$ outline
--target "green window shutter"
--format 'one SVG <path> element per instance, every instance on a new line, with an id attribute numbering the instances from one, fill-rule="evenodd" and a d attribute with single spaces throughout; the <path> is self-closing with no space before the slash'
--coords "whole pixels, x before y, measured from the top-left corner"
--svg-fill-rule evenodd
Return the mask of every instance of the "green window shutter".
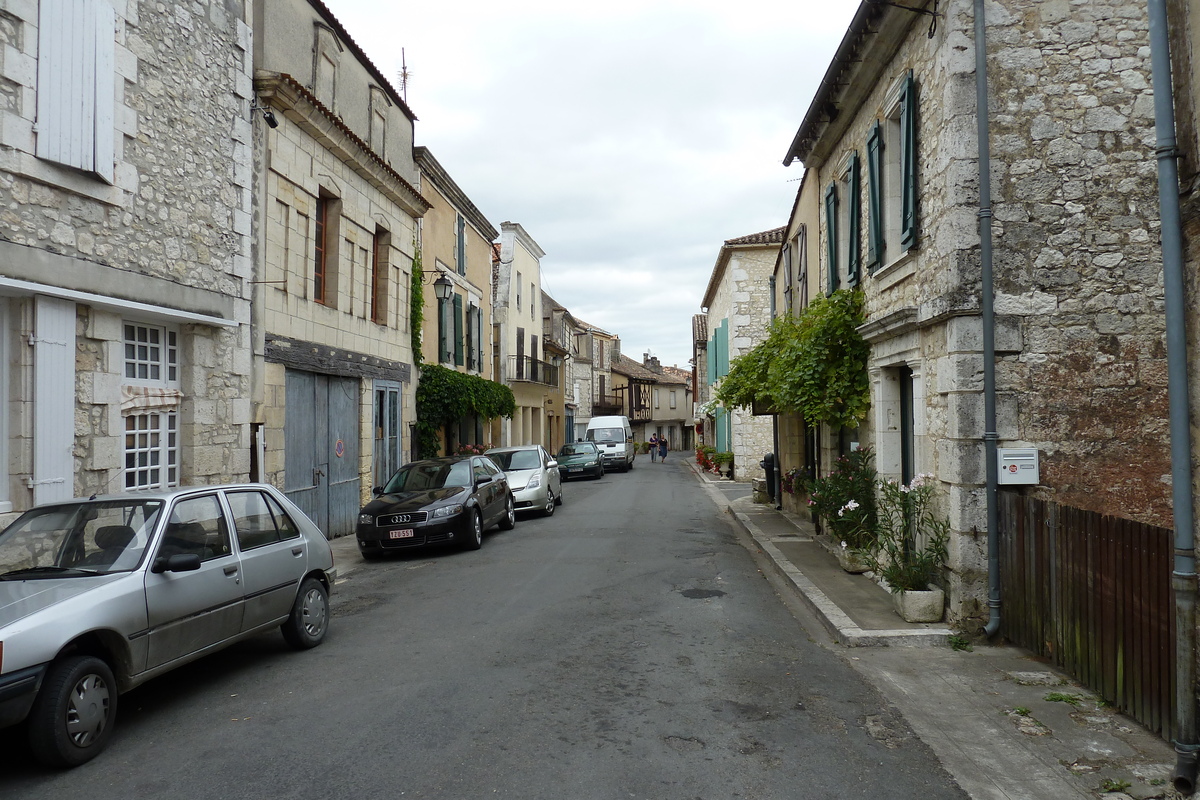
<path id="1" fill-rule="evenodd" d="M 906 76 L 900 99 L 901 177 L 902 187 L 901 246 L 905 250 L 915 247 L 917 243 L 918 220 L 917 213 L 917 174 L 916 127 L 917 101 L 913 74 L 911 69 Z"/>
<path id="2" fill-rule="evenodd" d="M 828 279 L 827 294 L 831 294 L 839 288 L 840 282 L 838 271 L 838 251 L 837 192 L 835 183 L 830 183 L 825 194 L 826 228 L 826 235 L 828 270 Z"/>
<path id="3" fill-rule="evenodd" d="M 861 171 L 860 160 L 856 151 L 851 156 L 849 167 L 848 245 L 847 260 L 847 281 L 849 286 L 853 287 L 859 284 L 861 276 Z"/>
<path id="4" fill-rule="evenodd" d="M 721 331 L 721 344 L 718 354 L 720 361 L 719 369 L 721 377 L 728 375 L 730 359 L 729 350 L 729 319 L 722 320 Z"/>
<path id="5" fill-rule="evenodd" d="M 453 347 L 454 363 L 458 366 L 464 366 L 464 329 L 463 306 L 462 296 L 456 294 L 453 298 L 453 320 L 454 336 Z"/>
<path id="6" fill-rule="evenodd" d="M 457 272 L 461 275 L 466 275 L 466 253 L 465 218 L 460 215 L 457 218 L 456 250 Z"/>
<path id="7" fill-rule="evenodd" d="M 882 125 L 877 121 L 872 127 L 867 141 L 868 225 L 868 248 L 867 267 L 872 271 L 881 266 L 885 251 L 885 244 L 883 236 L 882 202 L 883 181 L 882 164 Z"/>
<path id="8" fill-rule="evenodd" d="M 449 325 L 447 317 L 449 306 L 448 302 L 440 299 L 438 301 L 438 363 L 445 363 L 450 360 L 450 354 L 448 345 L 449 337 Z"/>

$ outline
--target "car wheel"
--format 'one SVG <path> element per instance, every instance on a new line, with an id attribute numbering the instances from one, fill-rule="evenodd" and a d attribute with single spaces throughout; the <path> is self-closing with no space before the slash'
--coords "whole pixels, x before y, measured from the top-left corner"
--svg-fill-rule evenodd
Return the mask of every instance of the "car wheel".
<path id="1" fill-rule="evenodd" d="M 463 546 L 465 550 L 477 550 L 481 548 L 483 540 L 483 525 L 481 513 L 477 508 L 470 512 L 470 525 Z"/>
<path id="2" fill-rule="evenodd" d="M 117 690 L 112 671 L 103 660 L 91 656 L 74 656 L 55 662 L 49 670 L 29 715 L 29 740 L 34 757 L 43 764 L 54 767 L 78 766 L 96 756 L 107 744 L 111 735 L 117 707 Z"/>
<path id="3" fill-rule="evenodd" d="M 552 490 L 548 488 L 547 491 L 547 501 L 543 511 L 543 516 L 552 516 L 558 503 L 558 501 Z"/>
<path id="4" fill-rule="evenodd" d="M 563 503 L 563 496 L 560 482 L 560 491 L 558 495 L 556 495 L 555 500 L 556 505 L 561 506 Z"/>
<path id="5" fill-rule="evenodd" d="M 303 580 L 288 620 L 281 627 L 282 633 L 288 644 L 297 649 L 308 649 L 319 645 L 325 636 L 328 627 L 329 609 L 328 594 L 323 584 L 315 578 L 309 577 Z"/>
<path id="6" fill-rule="evenodd" d="M 506 498 L 505 505 L 505 512 L 499 523 L 499 527 L 503 530 L 512 530 L 515 526 L 516 517 L 513 500 L 511 494 Z"/>

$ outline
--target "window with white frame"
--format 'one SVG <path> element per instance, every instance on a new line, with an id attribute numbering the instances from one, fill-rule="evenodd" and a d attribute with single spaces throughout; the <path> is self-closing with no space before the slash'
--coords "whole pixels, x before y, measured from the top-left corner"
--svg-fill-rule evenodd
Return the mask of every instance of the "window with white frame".
<path id="1" fill-rule="evenodd" d="M 916 134 L 917 94 L 912 71 L 908 71 L 893 84 L 886 97 L 881 118 L 871 129 L 867 140 L 868 242 L 867 264 L 872 271 L 892 263 L 917 245 L 917 167 Z"/>
<path id="2" fill-rule="evenodd" d="M 123 325 L 123 366 L 122 411 L 124 427 L 124 485 L 127 490 L 171 487 L 179 485 L 179 405 L 182 397 L 179 386 L 178 332 L 169 328 L 127 321 Z"/>

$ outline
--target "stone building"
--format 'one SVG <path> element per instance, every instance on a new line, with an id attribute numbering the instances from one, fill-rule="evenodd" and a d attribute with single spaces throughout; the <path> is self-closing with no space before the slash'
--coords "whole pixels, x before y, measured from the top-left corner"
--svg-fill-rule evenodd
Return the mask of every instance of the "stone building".
<path id="1" fill-rule="evenodd" d="M 1170 526 L 1166 379 L 1147 19 L 1145 7 L 1111 0 L 1088 2 L 1002 0 L 988 5 L 987 42 L 995 283 L 998 431 L 1000 447 L 1036 448 L 1040 456 L 1040 482 L 1021 491 L 1069 506 Z M 973 15 L 971 2 L 955 0 L 917 5 L 937 17 L 871 2 L 862 2 L 787 153 L 786 161 L 800 160 L 820 197 L 818 265 L 822 290 L 860 286 L 866 297 L 872 411 L 853 439 L 874 446 L 880 475 L 906 481 L 918 473 L 935 474 L 952 525 L 950 607 L 952 620 L 980 614 L 986 583 L 980 252 Z"/>
<path id="2" fill-rule="evenodd" d="M 576 440 L 584 440 L 588 422 L 594 416 L 620 415 L 624 413 L 621 396 L 616 393 L 612 373 L 613 353 L 619 352 L 617 336 L 576 318 L 575 347 L 573 366 L 574 394 L 576 398 L 575 435 Z"/>
<path id="3" fill-rule="evenodd" d="M 726 240 L 720 250 L 701 303 L 706 314 L 709 339 L 706 350 L 708 381 L 714 388 L 728 371 L 731 360 L 748 352 L 766 339 L 771 320 L 770 281 L 786 230 L 781 227 L 766 231 Z M 774 451 L 771 416 L 754 413 L 751 409 L 728 409 L 718 408 L 711 409 L 713 435 L 710 445 L 723 452 L 733 452 L 734 474 L 738 480 L 750 480 L 765 477 L 760 462 L 766 453 Z"/>
<path id="4" fill-rule="evenodd" d="M 422 353 L 424 364 L 437 364 L 488 380 L 493 380 L 492 340 L 492 243 L 499 234 L 426 147 L 415 147 L 414 157 L 421 176 L 421 194 L 429 206 L 420 223 L 420 244 L 422 257 L 424 310 Z M 461 420 L 455 438 L 458 443 L 488 444 L 487 420 L 472 417 Z M 449 294 L 443 299 L 437 296 L 435 282 L 443 278 L 451 283 Z"/>
<path id="5" fill-rule="evenodd" d="M 255 117 L 256 247 L 254 424 L 259 477 L 279 486 L 331 536 L 352 533 L 360 504 L 403 460 L 410 447 L 415 393 L 410 298 L 417 221 L 430 207 L 414 186 L 420 181 L 413 154 L 413 114 L 397 92 L 320 0 L 257 0 L 254 33 L 254 89 L 263 114 Z"/>
<path id="6" fill-rule="evenodd" d="M 576 415 L 579 410 L 579 403 L 572 378 L 576 373 L 574 361 L 578 344 L 576 335 L 580 328 L 579 323 L 568 310 L 543 291 L 541 295 L 543 312 L 543 350 L 550 365 L 556 368 L 560 376 L 558 385 L 552 395 L 548 408 L 562 424 L 548 427 L 549 438 L 545 448 L 554 455 L 564 444 L 575 440 Z"/>
<path id="7" fill-rule="evenodd" d="M 0 514 L 16 513 L 36 503 L 95 493 L 244 479 L 250 471 L 250 341 L 251 219 L 250 26 L 236 4 L 178 6 L 132 0 L 111 4 L 42 0 L 5 5 L 0 17 L 3 123 L 0 127 L 0 186 L 5 210 L 0 219 L 0 346 L 7 353 L 0 391 L 7 400 L 0 422 Z"/>
<path id="8" fill-rule="evenodd" d="M 497 380 L 507 385 L 513 390 L 516 407 L 513 417 L 493 421 L 491 441 L 496 446 L 540 444 L 549 448 L 550 432 L 562 421 L 547 411 L 555 394 L 561 392 L 561 371 L 543 359 L 541 342 L 543 318 L 541 304 L 540 259 L 546 254 L 519 223 L 502 222 L 499 252 L 493 264 L 494 329 L 495 355 L 494 373 Z"/>

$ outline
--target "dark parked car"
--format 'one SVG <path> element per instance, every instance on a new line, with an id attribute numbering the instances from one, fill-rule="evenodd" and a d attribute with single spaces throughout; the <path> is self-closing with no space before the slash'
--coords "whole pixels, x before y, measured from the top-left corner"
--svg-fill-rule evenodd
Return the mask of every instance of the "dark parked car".
<path id="1" fill-rule="evenodd" d="M 590 476 L 597 478 L 603 477 L 605 472 L 603 460 L 603 456 L 595 442 L 588 441 L 565 444 L 560 450 L 557 458 L 559 470 L 562 479 Z"/>
<path id="2" fill-rule="evenodd" d="M 484 531 L 497 523 L 501 529 L 510 530 L 516 525 L 513 495 L 505 475 L 489 457 L 477 455 L 463 455 L 415 461 L 400 468 L 383 487 L 375 487 L 376 497 L 361 510 L 357 527 L 357 544 L 365 559 L 391 552 L 433 544 L 458 545 L 466 549 L 480 549 Z"/>

